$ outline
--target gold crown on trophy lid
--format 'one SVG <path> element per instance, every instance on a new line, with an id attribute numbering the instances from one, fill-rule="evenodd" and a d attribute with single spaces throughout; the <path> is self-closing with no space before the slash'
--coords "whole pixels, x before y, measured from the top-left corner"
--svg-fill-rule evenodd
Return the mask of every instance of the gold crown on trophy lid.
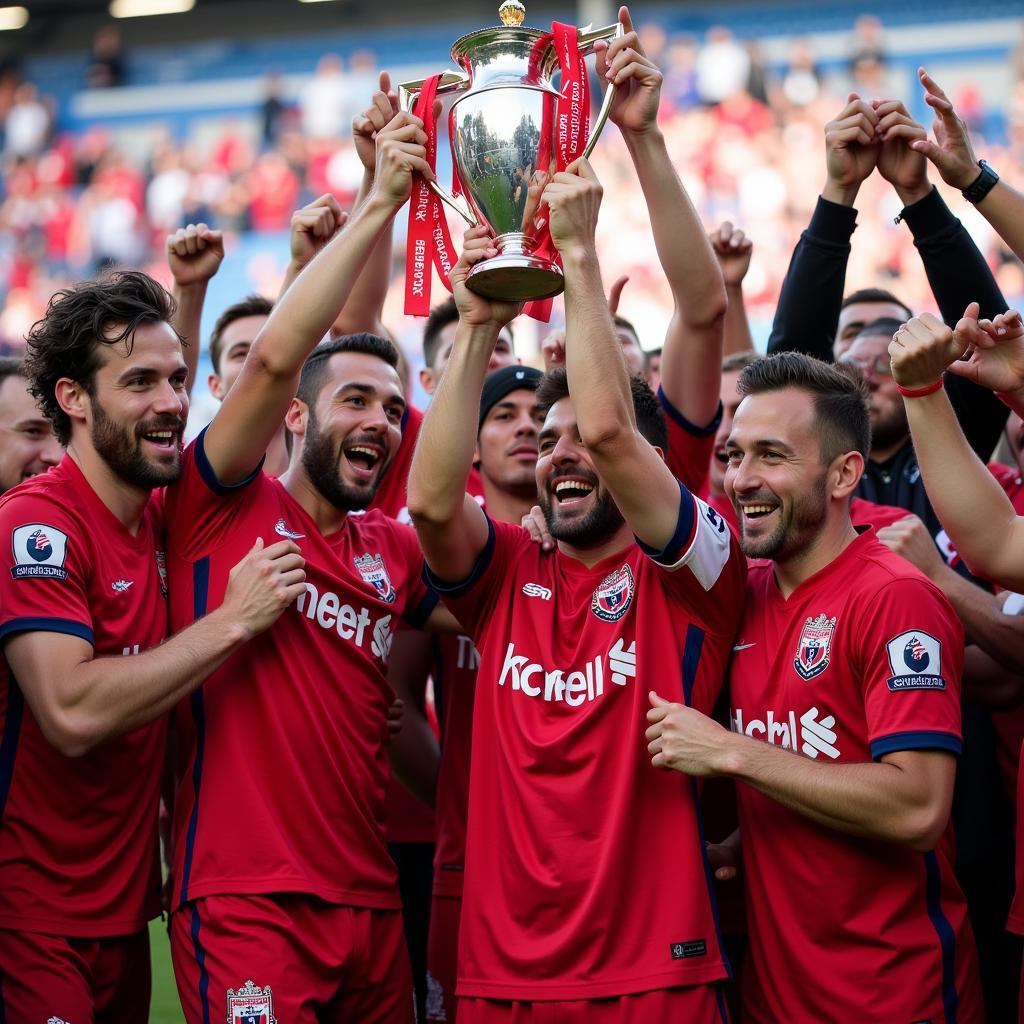
<path id="1" fill-rule="evenodd" d="M 525 16 L 525 8 L 523 3 L 518 0 L 504 0 L 499 9 L 499 16 L 504 26 L 509 27 L 519 27 L 523 23 Z"/>

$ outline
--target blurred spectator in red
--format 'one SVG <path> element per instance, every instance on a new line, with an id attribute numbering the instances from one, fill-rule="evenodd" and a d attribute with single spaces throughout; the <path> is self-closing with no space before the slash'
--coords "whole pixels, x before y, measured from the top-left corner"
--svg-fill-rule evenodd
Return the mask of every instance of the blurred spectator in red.
<path id="1" fill-rule="evenodd" d="M 260 156 L 248 178 L 249 212 L 251 229 L 259 231 L 273 231 L 284 230 L 289 227 L 292 212 L 299 206 L 300 184 L 297 177 L 281 154 L 275 151 L 269 151 Z"/>

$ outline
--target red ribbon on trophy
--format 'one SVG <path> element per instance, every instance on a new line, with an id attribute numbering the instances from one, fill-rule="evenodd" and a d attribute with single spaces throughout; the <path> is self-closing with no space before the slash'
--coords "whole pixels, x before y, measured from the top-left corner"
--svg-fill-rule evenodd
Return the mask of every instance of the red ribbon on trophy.
<path id="1" fill-rule="evenodd" d="M 537 52 L 553 41 L 561 72 L 560 95 L 556 101 L 551 97 L 545 97 L 544 120 L 541 130 L 541 147 L 538 157 L 538 170 L 549 175 L 563 170 L 581 156 L 589 135 L 590 105 L 590 84 L 584 57 L 579 52 L 577 27 L 553 21 L 552 32 L 536 40 Z M 534 222 L 538 237 L 537 254 L 553 260 L 561 267 L 561 259 L 550 237 L 548 206 L 542 203 Z M 523 312 L 542 322 L 549 322 L 553 299 L 548 298 L 527 303 Z M 555 161 L 552 169 L 549 145 L 553 137 L 555 142 Z M 554 131 L 550 122 L 554 116 Z"/>
<path id="2" fill-rule="evenodd" d="M 535 171 L 546 181 L 552 174 L 563 170 L 581 155 L 589 136 L 590 92 L 586 63 L 578 48 L 578 31 L 575 26 L 554 22 L 551 33 L 540 37 L 533 46 L 537 58 L 553 42 L 561 71 L 561 95 L 545 95 L 540 144 Z M 456 261 L 442 201 L 421 174 L 413 174 L 407 238 L 405 314 L 417 316 L 429 316 L 433 266 L 450 292 L 449 274 Z M 426 159 L 432 170 L 436 168 L 437 127 L 433 109 L 440 74 L 424 80 L 412 112 L 422 120 L 426 136 Z M 534 226 L 538 242 L 536 252 L 560 264 L 560 258 L 550 237 L 548 206 L 542 202 L 534 218 Z M 524 313 L 542 322 L 550 320 L 551 298 L 527 302 Z M 462 187 L 453 161 L 452 194 L 462 195 Z"/>
<path id="3" fill-rule="evenodd" d="M 430 312 L 430 300 L 432 283 L 431 264 L 435 267 L 441 279 L 450 292 L 449 274 L 456 261 L 452 242 L 442 202 L 421 174 L 415 173 L 413 177 L 407 237 L 405 314 L 417 316 L 428 316 Z M 438 82 L 441 76 L 437 73 L 425 81 L 414 106 L 413 113 L 422 120 L 427 139 L 426 146 L 426 160 L 433 171 L 436 167 L 437 127 L 433 110 Z M 453 168 L 453 193 L 461 193 L 461 186 Z"/>

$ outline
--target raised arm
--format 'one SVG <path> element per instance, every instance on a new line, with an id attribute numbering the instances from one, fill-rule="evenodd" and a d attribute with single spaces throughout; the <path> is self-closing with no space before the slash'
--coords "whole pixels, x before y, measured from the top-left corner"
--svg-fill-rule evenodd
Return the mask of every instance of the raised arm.
<path id="1" fill-rule="evenodd" d="M 488 540 L 488 526 L 484 512 L 466 490 L 475 450 L 481 394 L 490 358 L 500 330 L 520 311 L 517 305 L 488 302 L 465 287 L 465 279 L 473 263 L 498 253 L 483 227 L 476 227 L 466 233 L 463 252 L 450 277 L 460 317 L 448 363 L 423 420 L 408 480 L 407 490 L 408 510 L 431 572 L 445 581 L 460 582 L 469 577 Z"/>
<path id="2" fill-rule="evenodd" d="M 913 120 L 899 101 L 883 101 L 876 106 L 881 147 L 878 166 L 881 175 L 891 182 L 905 205 L 901 216 L 912 233 L 943 320 L 950 325 L 957 322 L 966 305 L 977 300 L 983 317 L 992 317 L 1007 310 L 1006 303 L 987 263 L 971 237 L 927 179 L 927 151 L 940 154 L 952 179 L 968 174 L 972 182 L 980 171 L 975 161 L 966 172 L 960 166 L 971 144 L 965 127 L 945 100 L 927 93 L 928 102 L 946 104 L 945 121 L 937 114 L 935 132 L 942 145 L 928 142 L 925 128 Z M 988 392 L 963 377 L 947 380 L 948 395 L 969 443 L 983 461 L 987 460 L 999 439 L 1006 421 L 1006 409 Z"/>
<path id="3" fill-rule="evenodd" d="M 953 331 L 928 313 L 910 321 L 895 336 L 889 348 L 894 378 L 900 386 L 919 394 L 904 398 L 916 454 L 930 502 L 956 548 L 972 572 L 1012 590 L 1024 590 L 1024 519 L 1018 518 L 1006 494 L 968 444 L 943 387 L 933 390 L 946 371 L 970 377 L 978 384 L 1005 393 L 1011 402 L 1019 402 L 1024 388 L 1024 332 L 1019 315 L 997 319 L 985 330 L 978 322 L 978 305 L 973 303 Z M 973 345 L 969 361 L 957 361 Z"/>
<path id="4" fill-rule="evenodd" d="M 259 539 L 253 549 L 231 572 L 224 601 L 216 610 L 154 649 L 127 658 L 122 656 L 94 658 L 91 644 L 77 635 L 39 631 L 18 632 L 5 642 L 4 654 L 46 739 L 66 757 L 81 756 L 103 741 L 134 731 L 169 711 L 230 655 L 255 635 L 270 627 L 289 604 L 305 591 L 304 561 L 296 544 L 284 540 L 265 549 Z"/>
<path id="5" fill-rule="evenodd" d="M 593 171 L 584 159 L 555 175 L 544 192 L 550 211 L 551 236 L 562 257 L 565 275 L 566 369 L 579 435 L 600 477 L 634 534 L 647 546 L 662 552 L 675 537 L 680 517 L 680 485 L 666 465 L 661 454 L 638 432 L 628 372 L 603 291 L 594 237 L 602 190 Z"/>
<path id="6" fill-rule="evenodd" d="M 344 304 L 371 251 L 409 195 L 414 170 L 432 176 L 424 157 L 424 134 L 417 118 L 399 113 L 377 140 L 379 173 L 367 201 L 303 271 L 276 304 L 268 320 L 251 347 L 241 373 L 207 431 L 205 441 L 207 458 L 221 485 L 238 483 L 253 471 L 284 418 L 306 357 L 328 332 Z"/>
<path id="7" fill-rule="evenodd" d="M 726 221 L 715 231 L 710 234 L 709 240 L 721 269 L 725 285 L 728 304 L 724 325 L 723 356 L 753 351 L 755 347 L 746 311 L 742 287 L 742 282 L 749 268 L 752 254 L 752 244 L 743 231 Z"/>
<path id="8" fill-rule="evenodd" d="M 173 279 L 172 293 L 176 306 L 172 325 L 183 340 L 183 357 L 188 368 L 187 389 L 190 394 L 194 385 L 201 347 L 201 317 L 209 280 L 215 275 L 224 257 L 223 235 L 221 231 L 215 231 L 201 223 L 184 227 L 168 237 L 166 243 L 166 255 Z"/>
<path id="9" fill-rule="evenodd" d="M 913 147 L 933 164 L 945 181 L 953 187 L 962 190 L 969 188 L 982 174 L 972 145 L 967 125 L 957 114 L 951 102 L 941 88 L 922 67 L 917 73 L 925 91 L 925 100 L 935 112 L 933 127 L 934 140 L 926 139 L 913 143 Z M 1019 259 L 1024 260 L 1024 197 L 1004 181 L 1000 181 L 975 205 Z M 1002 310 L 986 311 L 983 304 L 982 311 L 988 317 Z"/>
<path id="10" fill-rule="evenodd" d="M 673 165 L 657 120 L 662 73 L 644 53 L 625 6 L 618 14 L 625 33 L 598 55 L 598 72 L 615 83 L 617 90 L 609 116 L 619 127 L 631 156 L 648 207 L 657 253 L 673 296 L 674 309 L 663 346 L 661 369 L 662 388 L 668 401 L 690 422 L 702 427 L 710 423 L 717 413 L 724 324 L 727 302 L 721 271 L 699 217 Z"/>
<path id="11" fill-rule="evenodd" d="M 871 104 L 850 92 L 846 105 L 836 118 L 825 126 L 826 160 L 826 182 L 809 225 L 798 241 L 783 283 L 768 344 L 768 352 L 800 351 L 825 361 L 833 360 L 833 347 L 843 297 L 851 237 L 856 225 L 856 211 L 853 206 L 860 187 L 876 166 L 878 149 L 874 142 L 874 131 L 878 118 Z"/>

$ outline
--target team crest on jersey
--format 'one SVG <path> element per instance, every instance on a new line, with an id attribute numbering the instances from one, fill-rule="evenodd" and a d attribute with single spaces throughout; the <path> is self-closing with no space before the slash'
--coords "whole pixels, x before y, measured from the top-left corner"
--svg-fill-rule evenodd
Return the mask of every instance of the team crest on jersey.
<path id="1" fill-rule="evenodd" d="M 16 528 L 12 534 L 12 544 L 15 565 L 11 568 L 11 578 L 47 578 L 66 579 L 68 574 L 64 567 L 67 548 L 67 535 L 53 527 L 42 524 L 28 524 Z"/>
<path id="2" fill-rule="evenodd" d="M 600 583 L 593 593 L 591 610 L 596 617 L 605 621 L 612 622 L 621 619 L 630 606 L 635 590 L 635 583 L 633 575 L 628 565 L 624 565 L 609 575 Z"/>
<path id="3" fill-rule="evenodd" d="M 821 674 L 828 666 L 830 658 L 830 647 L 836 625 L 836 617 L 827 618 L 823 613 L 815 617 L 808 617 L 801 632 L 794 664 L 797 673 L 805 680 L 809 680 Z"/>
<path id="4" fill-rule="evenodd" d="M 366 583 L 372 586 L 382 600 L 387 603 L 392 603 L 396 600 L 397 594 L 381 555 L 379 553 L 372 555 L 366 553 L 353 559 L 355 566 Z"/>
<path id="5" fill-rule="evenodd" d="M 893 692 L 925 689 L 940 690 L 945 689 L 945 680 L 941 673 L 941 643 L 927 632 L 909 631 L 900 634 L 887 643 L 887 653 L 892 675 L 887 682 L 888 689 Z"/>
<path id="6" fill-rule="evenodd" d="M 227 1024 L 276 1024 L 273 1012 L 271 988 L 267 986 L 261 989 L 248 979 L 245 984 L 236 991 L 230 987 L 227 991 Z"/>

